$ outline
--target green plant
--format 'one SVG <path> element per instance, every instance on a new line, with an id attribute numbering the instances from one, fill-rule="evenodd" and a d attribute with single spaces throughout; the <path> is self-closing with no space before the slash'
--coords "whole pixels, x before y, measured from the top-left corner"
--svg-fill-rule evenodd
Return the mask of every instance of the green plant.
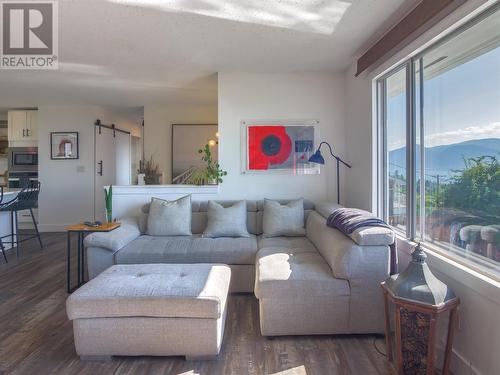
<path id="1" fill-rule="evenodd" d="M 106 215 L 106 219 L 108 222 L 112 222 L 112 185 L 110 185 L 108 189 L 104 188 L 105 198 Z"/>
<path id="2" fill-rule="evenodd" d="M 500 164 L 495 156 L 483 156 L 475 158 L 464 159 L 465 168 L 452 178 L 452 180 L 444 189 L 443 199 L 445 207 L 451 207 L 471 212 L 477 212 L 483 214 L 489 214 L 498 217 L 500 210 Z"/>
<path id="3" fill-rule="evenodd" d="M 206 173 L 205 169 L 196 169 L 189 177 L 184 183 L 186 184 L 195 185 L 202 185 L 205 183 L 206 177 Z"/>
<path id="4" fill-rule="evenodd" d="M 207 164 L 205 172 L 206 178 L 209 180 L 215 181 L 218 183 L 222 183 L 223 181 L 222 177 L 227 175 L 227 171 L 221 170 L 219 163 L 213 161 L 212 154 L 208 142 L 203 148 L 198 150 L 198 154 L 202 154 L 202 161 L 205 161 Z"/>
<path id="5" fill-rule="evenodd" d="M 140 167 L 138 171 L 138 173 L 148 175 L 153 175 L 160 174 L 159 169 L 159 165 L 155 162 L 154 161 L 152 156 L 151 155 L 150 159 L 142 163 L 140 163 Z"/>

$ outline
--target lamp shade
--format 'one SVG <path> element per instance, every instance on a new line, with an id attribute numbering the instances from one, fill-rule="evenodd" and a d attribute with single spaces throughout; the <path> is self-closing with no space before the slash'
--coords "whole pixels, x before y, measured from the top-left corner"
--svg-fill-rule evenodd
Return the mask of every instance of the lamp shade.
<path id="1" fill-rule="evenodd" d="M 319 149 L 308 159 L 309 162 L 319 164 L 325 164 L 325 161 Z"/>
<path id="2" fill-rule="evenodd" d="M 396 298 L 400 298 L 426 304 L 437 306 L 441 305 L 456 297 L 452 290 L 445 284 L 435 277 L 430 270 L 426 262 L 427 257 L 419 243 L 412 254 L 412 259 L 408 266 L 408 268 L 401 273 L 390 277 L 386 281 L 387 290 Z"/>

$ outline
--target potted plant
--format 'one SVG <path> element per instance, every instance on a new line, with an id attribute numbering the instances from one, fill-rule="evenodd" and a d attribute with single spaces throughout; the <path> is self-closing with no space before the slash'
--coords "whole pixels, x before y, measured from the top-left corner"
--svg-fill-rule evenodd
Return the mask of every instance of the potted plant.
<path id="1" fill-rule="evenodd" d="M 161 177 L 162 175 L 159 170 L 159 164 L 155 163 L 152 156 L 147 160 L 143 164 L 142 162 L 138 171 L 138 174 L 144 174 L 144 180 L 146 185 L 157 185 L 161 183 Z"/>
<path id="2" fill-rule="evenodd" d="M 221 169 L 219 163 L 213 161 L 212 157 L 212 153 L 210 149 L 210 145 L 207 143 L 203 148 L 198 150 L 198 154 L 202 154 L 202 160 L 206 162 L 207 164 L 205 172 L 206 182 L 209 185 L 215 185 L 223 182 L 222 177 L 227 175 L 227 172 Z"/>
<path id="3" fill-rule="evenodd" d="M 199 169 L 193 170 L 193 172 L 185 182 L 186 184 L 195 185 L 202 185 L 205 183 L 206 179 L 206 173 L 205 169 Z"/>
<path id="4" fill-rule="evenodd" d="M 108 189 L 104 188 L 105 198 L 106 216 L 106 220 L 107 222 L 111 222 L 113 221 L 112 214 L 112 185 L 110 185 Z"/>

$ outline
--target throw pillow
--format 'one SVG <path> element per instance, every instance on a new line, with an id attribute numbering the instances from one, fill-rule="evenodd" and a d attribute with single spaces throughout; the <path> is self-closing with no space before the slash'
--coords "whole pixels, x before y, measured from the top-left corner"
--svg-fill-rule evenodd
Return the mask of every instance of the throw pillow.
<path id="1" fill-rule="evenodd" d="M 266 237 L 289 236 L 305 236 L 303 199 L 302 199 L 293 200 L 283 205 L 274 200 L 265 199 L 264 203 L 263 224 L 263 236 Z"/>
<path id="2" fill-rule="evenodd" d="M 204 237 L 216 238 L 217 237 L 249 237 L 250 235 L 247 229 L 247 214 L 246 201 L 239 201 L 228 207 L 224 207 L 220 204 L 213 201 L 209 201 L 207 215 L 207 226 L 203 234 Z"/>
<path id="3" fill-rule="evenodd" d="M 142 235 L 143 234 L 147 234 L 147 228 L 148 214 L 141 212 L 138 222 L 139 229 Z"/>
<path id="4" fill-rule="evenodd" d="M 147 234 L 154 236 L 187 236 L 192 234 L 191 229 L 191 196 L 189 195 L 174 201 L 169 201 L 156 198 L 152 198 L 147 223 Z"/>

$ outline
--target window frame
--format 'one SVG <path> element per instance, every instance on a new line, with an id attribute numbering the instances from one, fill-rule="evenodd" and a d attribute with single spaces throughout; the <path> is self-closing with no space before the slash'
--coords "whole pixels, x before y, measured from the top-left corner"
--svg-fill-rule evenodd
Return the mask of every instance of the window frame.
<path id="1" fill-rule="evenodd" d="M 388 187 L 387 180 L 388 166 L 387 129 L 386 124 L 387 118 L 386 111 L 387 107 L 386 86 L 386 79 L 404 69 L 406 70 L 406 175 L 407 185 L 406 208 L 406 231 L 394 227 L 398 235 L 412 242 L 420 241 L 431 250 L 479 273 L 500 281 L 498 276 L 473 262 L 457 255 L 452 251 L 447 251 L 425 241 L 425 215 L 420 215 L 420 232 L 417 237 L 417 181 L 416 161 L 418 148 L 417 143 L 417 126 L 420 132 L 419 139 L 424 140 L 423 98 L 424 94 L 423 85 L 423 57 L 431 51 L 441 46 L 462 33 L 500 10 L 500 3 L 497 3 L 466 22 L 413 55 L 411 55 L 396 65 L 390 68 L 374 79 L 375 93 L 375 124 L 378 141 L 377 146 L 377 169 L 379 173 L 377 177 L 378 201 L 377 205 L 378 211 L 386 222 L 388 218 Z M 420 177 L 420 208 L 425 207 L 425 179 Z M 425 143 L 420 141 L 420 158 L 421 166 L 425 166 Z M 415 74 L 418 66 L 419 102 L 417 106 L 417 79 Z M 421 175 L 426 169 L 422 168 Z"/>

